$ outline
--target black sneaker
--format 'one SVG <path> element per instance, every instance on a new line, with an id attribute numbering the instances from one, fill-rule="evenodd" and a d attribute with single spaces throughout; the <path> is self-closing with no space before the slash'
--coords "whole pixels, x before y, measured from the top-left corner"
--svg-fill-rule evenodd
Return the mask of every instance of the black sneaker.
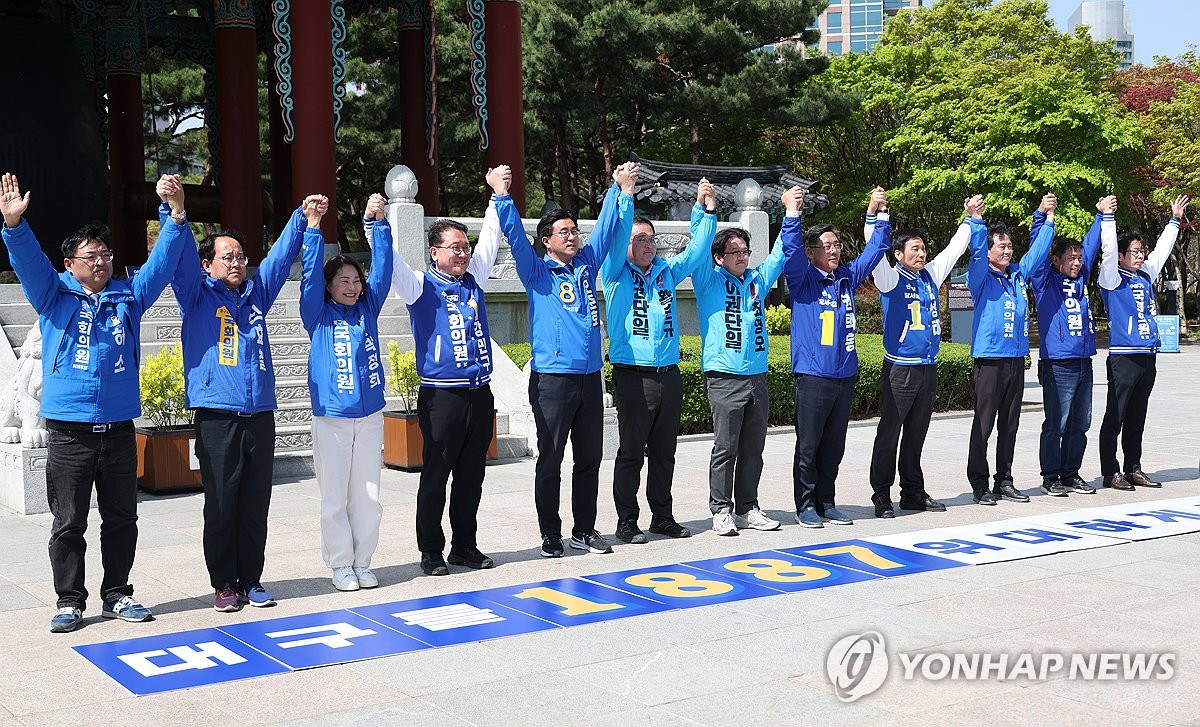
<path id="1" fill-rule="evenodd" d="M 876 518 L 890 519 L 895 517 L 893 503 L 888 499 L 878 499 L 872 498 L 874 506 L 874 514 Z"/>
<path id="2" fill-rule="evenodd" d="M 465 566 L 474 569 L 489 569 L 494 567 L 494 561 L 489 557 L 479 551 L 477 547 L 465 548 L 452 548 L 447 559 L 449 564 Z"/>
<path id="3" fill-rule="evenodd" d="M 553 558 L 561 558 L 564 554 L 564 548 L 561 536 L 552 536 L 542 535 L 541 553 L 542 557 Z"/>
<path id="4" fill-rule="evenodd" d="M 925 511 L 944 512 L 946 509 L 945 505 L 935 500 L 926 493 L 922 493 L 920 499 L 913 501 L 906 500 L 902 497 L 899 502 L 900 509 L 914 511 Z"/>
<path id="5" fill-rule="evenodd" d="M 1054 476 L 1045 476 L 1041 488 L 1044 493 L 1050 496 L 1061 497 L 1066 497 L 1072 489 L 1063 484 L 1059 478 Z"/>
<path id="6" fill-rule="evenodd" d="M 649 532 L 655 534 L 663 535 L 674 538 L 686 538 L 691 536 L 691 531 L 687 528 L 677 523 L 674 519 L 668 518 L 652 518 L 649 528 Z"/>
<path id="7" fill-rule="evenodd" d="M 448 575 L 449 571 L 447 565 L 440 552 L 421 552 L 421 569 L 425 575 L 434 576 L 441 576 Z"/>
<path id="8" fill-rule="evenodd" d="M 997 497 L 1009 501 L 1026 503 L 1030 501 L 1029 497 L 1020 491 L 1016 489 L 1011 480 L 1002 480 L 999 484 L 994 487 L 993 494 Z"/>
<path id="9" fill-rule="evenodd" d="M 619 521 L 614 535 L 620 540 L 626 543 L 643 544 L 647 542 L 647 538 L 637 525 L 634 519 Z"/>
<path id="10" fill-rule="evenodd" d="M 1096 489 L 1086 482 L 1077 473 L 1061 479 L 1063 486 L 1070 488 L 1074 493 L 1083 494 L 1094 494 Z"/>
<path id="11" fill-rule="evenodd" d="M 572 536 L 570 542 L 570 546 L 575 549 L 584 550 L 597 554 L 613 553 L 611 546 L 595 529 L 584 533 L 576 531 L 572 531 Z"/>
<path id="12" fill-rule="evenodd" d="M 1144 472 L 1139 469 L 1124 474 L 1124 478 L 1127 482 L 1139 487 L 1150 488 L 1162 488 L 1162 483 L 1150 479 Z"/>

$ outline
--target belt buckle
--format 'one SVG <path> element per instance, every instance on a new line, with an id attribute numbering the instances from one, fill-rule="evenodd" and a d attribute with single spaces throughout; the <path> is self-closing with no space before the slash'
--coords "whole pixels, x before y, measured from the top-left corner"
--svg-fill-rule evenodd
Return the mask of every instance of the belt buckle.
<path id="1" fill-rule="evenodd" d="M 93 424 L 91 431 L 94 433 L 102 433 L 108 431 L 110 427 L 110 424 L 105 423 L 101 424 Z"/>
<path id="2" fill-rule="evenodd" d="M 237 416 L 243 418 L 248 418 L 254 416 L 252 415 L 254 414 L 241 411 L 237 412 Z"/>

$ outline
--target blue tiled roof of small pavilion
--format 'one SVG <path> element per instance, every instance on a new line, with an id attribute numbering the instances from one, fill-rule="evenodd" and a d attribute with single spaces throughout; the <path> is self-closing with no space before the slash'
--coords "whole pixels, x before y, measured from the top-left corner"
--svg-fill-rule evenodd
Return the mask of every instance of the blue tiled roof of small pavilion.
<path id="1" fill-rule="evenodd" d="M 707 178 L 716 188 L 718 205 L 722 212 L 731 211 L 736 208 L 735 193 L 738 184 L 748 177 L 758 182 L 762 189 L 762 208 L 774 217 L 782 214 L 781 195 L 792 186 L 798 185 L 806 189 L 804 214 L 808 215 L 829 205 L 828 197 L 820 192 L 820 183 L 790 174 L 790 168 L 784 165 L 743 167 L 680 164 L 656 161 L 631 155 L 631 159 L 641 166 L 638 182 L 634 190 L 635 201 L 649 206 L 665 208 L 679 201 L 695 201 L 696 185 L 701 178 Z"/>

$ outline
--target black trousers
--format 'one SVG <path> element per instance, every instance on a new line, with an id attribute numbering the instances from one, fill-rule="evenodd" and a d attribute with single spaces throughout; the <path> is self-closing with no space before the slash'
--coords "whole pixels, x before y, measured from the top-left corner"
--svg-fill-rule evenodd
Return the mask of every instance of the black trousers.
<path id="1" fill-rule="evenodd" d="M 451 475 L 449 512 L 454 548 L 468 549 L 477 547 L 477 515 L 481 498 L 487 452 L 493 432 L 494 398 L 490 387 L 468 388 L 442 388 L 421 386 L 418 393 L 418 420 L 423 439 L 423 460 L 416 500 L 416 536 L 420 552 L 440 553 L 444 550 L 446 541 L 442 526 L 442 519 L 446 504 L 447 482 Z"/>
<path id="2" fill-rule="evenodd" d="M 844 378 L 830 378 L 800 374 L 794 376 L 794 394 L 796 433 L 797 439 L 793 465 L 794 495 L 797 512 L 813 507 L 820 514 L 835 506 L 835 483 L 844 453 L 850 412 L 853 402 L 857 375 Z"/>
<path id="3" fill-rule="evenodd" d="M 1109 354 L 1106 363 L 1108 388 L 1106 409 L 1099 434 L 1099 447 L 1102 475 L 1107 476 L 1120 472 L 1141 471 L 1142 442 L 1149 400 L 1156 378 L 1156 354 L 1129 354 L 1115 355 Z M 1118 433 L 1120 434 L 1125 466 L 1121 467 L 1116 454 Z"/>
<path id="4" fill-rule="evenodd" d="M 901 500 L 909 502 L 920 500 L 925 494 L 921 457 L 934 406 L 937 383 L 937 364 L 911 366 L 894 364 L 885 360 L 883 364 L 880 402 L 881 414 L 874 442 L 870 471 L 870 478 L 874 502 L 890 501 L 892 485 L 896 475 L 898 458 Z"/>
<path id="5" fill-rule="evenodd" d="M 136 475 L 137 457 L 133 423 L 129 421 L 117 423 L 105 432 L 92 432 L 92 425 L 48 420 L 49 435 L 46 469 L 48 505 L 53 518 L 48 549 L 58 607 L 75 607 L 85 611 L 88 594 L 85 584 L 86 531 L 93 483 L 100 517 L 100 546 L 102 567 L 101 596 L 105 601 L 134 593 L 128 579 L 134 560 L 138 533 Z"/>
<path id="6" fill-rule="evenodd" d="M 229 412 L 198 408 L 195 418 L 197 437 L 196 446 L 205 496 L 204 507 L 203 548 L 212 588 L 249 588 L 260 585 L 264 565 L 268 514 L 271 496 L 275 434 L 274 412 L 270 411 L 244 416 Z"/>
<path id="7" fill-rule="evenodd" d="M 967 473 L 968 480 L 975 493 L 989 490 L 988 480 L 990 476 L 994 486 L 1005 480 L 1010 480 L 1024 384 L 1024 357 L 1006 358 L 978 358 L 974 360 L 973 381 L 976 401 L 968 452 Z M 996 464 L 993 477 L 987 458 L 987 445 L 994 427 L 997 431 Z"/>
<path id="8" fill-rule="evenodd" d="M 673 366 L 664 371 L 629 368 L 613 365 L 613 384 L 620 442 L 614 465 L 613 494 L 618 522 L 637 519 L 640 513 L 637 497 L 643 460 L 648 460 L 646 495 L 652 517 L 673 519 L 671 491 L 683 393 L 682 381 L 678 366 Z"/>
<path id="9" fill-rule="evenodd" d="M 561 478 L 561 466 L 568 436 L 573 449 L 572 496 L 573 530 L 581 533 L 595 530 L 598 488 L 598 475 L 602 457 L 603 437 L 603 388 L 600 371 L 589 374 L 550 374 L 533 371 L 530 376 L 529 394 L 537 432 L 538 455 L 535 467 L 535 502 L 541 535 L 561 537 L 562 523 L 559 513 Z"/>

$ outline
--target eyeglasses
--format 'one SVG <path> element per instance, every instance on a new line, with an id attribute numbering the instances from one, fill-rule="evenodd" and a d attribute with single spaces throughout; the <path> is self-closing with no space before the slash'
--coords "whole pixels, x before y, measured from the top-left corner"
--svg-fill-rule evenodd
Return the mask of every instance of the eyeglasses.
<path id="1" fill-rule="evenodd" d="M 231 266 L 235 263 L 242 265 L 248 264 L 248 257 L 244 255 L 227 255 L 217 258 L 227 266 Z"/>
<path id="2" fill-rule="evenodd" d="M 558 237 L 564 240 L 580 235 L 580 230 L 577 228 L 565 228 L 551 233 L 550 237 Z"/>
<path id="3" fill-rule="evenodd" d="M 1145 249 L 1141 248 L 1131 248 L 1127 249 L 1127 254 L 1134 257 L 1140 257 L 1144 258 L 1147 254 Z"/>
<path id="4" fill-rule="evenodd" d="M 448 250 L 451 254 L 459 256 L 468 256 L 473 253 L 472 249 L 468 247 L 446 246 L 432 246 L 436 249 L 443 249 Z"/>
<path id="5" fill-rule="evenodd" d="M 103 262 L 105 263 L 113 261 L 114 256 L 113 252 L 102 252 L 104 253 L 82 256 L 69 256 L 69 259 L 83 261 L 85 264 L 95 266 Z"/>
<path id="6" fill-rule="evenodd" d="M 842 250 L 843 246 L 841 242 L 835 242 L 831 243 L 823 243 L 816 245 L 808 246 L 815 249 L 822 249 L 826 252 L 833 252 Z"/>
<path id="7" fill-rule="evenodd" d="M 721 254 L 725 256 L 740 257 L 738 258 L 744 257 L 748 258 L 752 251 L 748 248 L 744 249 L 736 250 L 727 250 Z"/>
<path id="8" fill-rule="evenodd" d="M 645 234 L 641 234 L 634 236 L 631 240 L 632 244 L 647 247 L 656 247 L 656 242 L 653 235 Z"/>

